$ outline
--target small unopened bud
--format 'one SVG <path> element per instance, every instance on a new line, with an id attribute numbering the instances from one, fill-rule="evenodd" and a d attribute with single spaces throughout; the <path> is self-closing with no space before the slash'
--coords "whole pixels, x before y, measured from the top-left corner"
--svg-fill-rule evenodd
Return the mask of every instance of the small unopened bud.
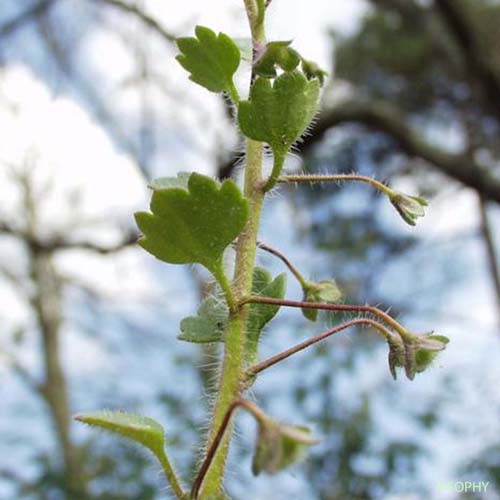
<path id="1" fill-rule="evenodd" d="M 310 80 L 314 78 L 318 79 L 321 86 L 323 86 L 326 77 L 328 73 L 320 68 L 315 62 L 303 59 L 302 60 L 302 69 L 306 77 Z"/>
<path id="2" fill-rule="evenodd" d="M 329 303 L 334 304 L 340 302 L 343 295 L 335 280 L 325 280 L 317 282 L 307 282 L 303 284 L 303 300 L 306 302 Z M 312 321 L 316 321 L 318 313 L 317 309 L 302 308 L 303 315 L 308 319 Z"/>
<path id="3" fill-rule="evenodd" d="M 410 225 L 415 226 L 418 218 L 425 216 L 425 212 L 424 208 L 429 204 L 425 198 L 418 196 L 411 196 L 395 191 L 388 196 L 391 202 L 405 222 Z"/>
<path id="4" fill-rule="evenodd" d="M 284 71 L 293 71 L 298 65 L 300 61 L 300 56 L 297 51 L 296 51 L 290 47 L 291 41 L 273 41 L 262 47 L 262 52 L 257 54 L 254 70 L 256 74 L 268 78 L 275 78 L 277 75 L 277 67 L 282 69 Z"/>
<path id="5" fill-rule="evenodd" d="M 267 416 L 258 420 L 258 427 L 256 447 L 252 466 L 252 470 L 255 476 L 263 471 L 270 474 L 274 474 L 300 460 L 304 457 L 308 447 L 319 442 L 313 438 L 310 431 L 307 427 L 286 425 L 278 422 Z"/>
<path id="6" fill-rule="evenodd" d="M 405 370 L 408 379 L 413 380 L 416 373 L 420 373 L 424 371 L 429 367 L 440 351 L 444 350 L 449 342 L 447 337 L 430 333 L 420 336 L 415 337 L 411 340 L 405 342 Z"/>
<path id="7" fill-rule="evenodd" d="M 389 346 L 389 350 L 388 361 L 391 374 L 394 380 L 398 379 L 397 378 L 397 368 L 405 368 L 405 346 L 401 339 L 392 338 L 388 340 Z"/>

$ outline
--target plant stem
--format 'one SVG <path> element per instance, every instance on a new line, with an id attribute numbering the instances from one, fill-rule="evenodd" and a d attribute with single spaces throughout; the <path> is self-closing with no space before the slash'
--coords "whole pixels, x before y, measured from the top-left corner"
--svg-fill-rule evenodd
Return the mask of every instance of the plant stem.
<path id="1" fill-rule="evenodd" d="M 199 491 L 208 470 L 225 433 L 229 426 L 230 420 L 235 410 L 241 407 L 245 409 L 249 412 L 259 421 L 266 417 L 263 412 L 256 405 L 249 401 L 240 399 L 232 403 L 228 409 L 220 426 L 207 452 L 206 457 L 194 482 L 191 491 L 191 500 L 197 500 L 199 495 Z"/>
<path id="2" fill-rule="evenodd" d="M 155 454 L 159 461 L 162 467 L 165 476 L 171 488 L 177 499 L 182 500 L 185 498 L 185 495 L 175 472 L 164 450 L 156 452 Z"/>
<path id="3" fill-rule="evenodd" d="M 257 238 L 264 195 L 260 188 L 261 184 L 263 147 L 262 143 L 247 139 L 246 144 L 246 163 L 244 185 L 244 193 L 249 202 L 250 212 L 248 223 L 237 242 L 235 271 L 232 290 L 235 301 L 238 305 L 243 298 L 251 293 Z M 238 307 L 230 312 L 225 333 L 225 349 L 217 400 L 214 410 L 209 435 L 209 442 L 212 442 L 228 410 L 233 402 L 239 399 L 244 386 L 246 323 L 249 307 Z M 225 464 L 228 452 L 230 432 L 226 432 L 209 465 L 200 492 L 201 498 L 223 498 L 222 486 Z M 254 55 L 257 47 L 265 43 L 264 19 L 257 0 L 244 0 L 251 31 Z"/>
<path id="4" fill-rule="evenodd" d="M 231 85 L 229 89 L 229 95 L 236 106 L 238 106 L 238 105 L 240 101 L 240 97 L 237 89 L 233 82 L 231 82 Z"/>
<path id="5" fill-rule="evenodd" d="M 368 313 L 376 316 L 394 329 L 404 339 L 409 341 L 414 340 L 414 336 L 396 320 L 377 307 L 364 305 L 332 304 L 328 304 L 312 302 L 298 301 L 294 301 L 283 299 L 277 299 L 269 297 L 251 296 L 239 303 L 239 306 L 251 303 L 257 303 L 275 305 L 298 308 L 304 308 L 333 311 L 354 312 Z"/>
<path id="6" fill-rule="evenodd" d="M 277 151 L 273 148 L 273 166 L 272 171 L 264 186 L 262 191 L 267 192 L 273 188 L 279 180 L 279 176 L 283 168 L 284 163 L 286 158 L 286 151 Z"/>
<path id="7" fill-rule="evenodd" d="M 250 203 L 250 218 L 244 231 L 240 236 L 237 244 L 235 273 L 233 287 L 233 293 L 238 304 L 251 291 L 256 249 L 257 236 L 264 194 L 258 188 L 261 181 L 262 155 L 262 144 L 248 139 L 247 144 L 244 192 Z M 225 333 L 225 351 L 219 388 L 218 398 L 214 411 L 209 438 L 211 442 L 231 404 L 240 397 L 244 370 L 245 354 L 244 350 L 246 333 L 247 306 L 231 311 Z M 202 492 L 206 498 L 215 497 L 220 491 L 228 449 L 229 440 L 227 432 L 217 451 L 206 474 Z"/>
<path id="8" fill-rule="evenodd" d="M 337 174 L 333 175 L 321 174 L 317 175 L 313 174 L 314 175 L 290 175 L 282 176 L 277 179 L 277 182 L 283 183 L 302 182 L 310 182 L 308 183 L 322 182 L 357 181 L 363 182 L 367 183 L 384 194 L 390 196 L 394 191 L 382 183 L 370 177 L 356 174 Z"/>
<path id="9" fill-rule="evenodd" d="M 260 44 L 265 43 L 264 15 L 265 13 L 261 8 L 261 0 L 243 0 L 245 6 L 250 27 L 252 36 L 252 40 L 254 48 Z"/>
<path id="10" fill-rule="evenodd" d="M 224 270 L 222 260 L 217 267 L 213 271 L 214 276 L 216 279 L 222 290 L 227 303 L 228 307 L 230 311 L 235 309 L 235 305 L 236 305 L 232 289 Z"/>
<path id="11" fill-rule="evenodd" d="M 386 327 L 375 321 L 369 319 L 362 318 L 352 320 L 337 326 L 298 344 L 251 367 L 247 372 L 247 377 L 252 378 L 259 373 L 293 355 L 341 331 L 353 326 L 360 325 L 368 325 L 375 329 L 387 339 L 389 340 L 394 338 L 394 334 L 389 331 Z"/>
<path id="12" fill-rule="evenodd" d="M 306 288 L 309 283 L 308 282 L 297 269 L 288 259 L 286 256 L 276 249 L 268 245 L 258 241 L 258 248 L 259 248 L 277 257 L 287 266 L 290 271 L 295 277 L 299 283 L 303 287 L 301 288 Z"/>

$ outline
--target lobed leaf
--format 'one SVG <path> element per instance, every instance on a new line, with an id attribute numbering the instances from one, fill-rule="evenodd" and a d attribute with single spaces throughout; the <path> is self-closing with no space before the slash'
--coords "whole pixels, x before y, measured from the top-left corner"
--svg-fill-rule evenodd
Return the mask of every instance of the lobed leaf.
<path id="1" fill-rule="evenodd" d="M 283 73 L 275 79 L 273 85 L 268 78 L 258 77 L 252 87 L 249 100 L 239 102 L 238 119 L 239 125 L 244 135 L 254 140 L 269 143 L 275 155 L 285 155 L 294 142 L 300 137 L 311 122 L 316 112 L 318 103 L 320 85 L 316 78 L 308 80 L 299 70 Z"/>
<path id="2" fill-rule="evenodd" d="M 223 33 L 217 34 L 204 26 L 196 26 L 195 31 L 196 37 L 179 38 L 176 42 L 181 53 L 175 58 L 190 74 L 190 79 L 200 85 L 213 92 L 230 92 L 234 86 L 233 77 L 239 66 L 241 57 L 239 48 L 231 38 Z"/>
<path id="3" fill-rule="evenodd" d="M 136 222 L 144 236 L 138 242 L 144 249 L 162 261 L 174 264 L 183 264 L 198 263 L 203 265 L 217 277 L 221 273 L 223 252 L 227 247 L 244 229 L 248 216 L 248 203 L 232 180 L 227 180 L 221 185 L 211 178 L 192 172 L 189 178 L 187 189 L 177 188 L 158 189 L 154 191 L 151 203 L 151 213 L 141 212 L 135 214 Z"/>
<path id="4" fill-rule="evenodd" d="M 247 326 L 247 343 L 248 363 L 252 364 L 257 361 L 257 353 L 260 336 L 265 326 L 275 317 L 279 310 L 280 306 L 265 304 L 250 304 Z M 284 298 L 286 291 L 286 273 L 281 273 L 273 279 L 271 274 L 266 270 L 259 267 L 255 267 L 253 277 L 252 294 L 258 296 L 269 297 L 279 299 Z"/>
<path id="5" fill-rule="evenodd" d="M 223 335 L 227 321 L 228 315 L 228 310 L 226 304 L 212 297 L 209 297 L 203 301 L 197 312 L 197 316 L 190 316 L 183 319 L 180 324 L 181 333 L 177 338 L 184 341 L 196 343 L 210 343 L 223 341 Z"/>
<path id="6" fill-rule="evenodd" d="M 176 338 L 189 342 L 200 343 L 223 342 L 228 315 L 228 309 L 225 303 L 210 296 L 203 301 L 197 312 L 197 316 L 190 316 L 183 319 L 180 324 L 181 334 Z M 273 319 L 279 310 L 279 306 L 260 304 L 250 304 L 247 324 L 248 335 L 247 339 L 249 352 L 256 353 L 258 341 L 261 333 L 266 324 Z M 271 274 L 263 268 L 255 267 L 253 276 L 252 294 L 277 298 L 283 298 L 286 290 L 286 274 L 282 273 L 273 280 Z"/>

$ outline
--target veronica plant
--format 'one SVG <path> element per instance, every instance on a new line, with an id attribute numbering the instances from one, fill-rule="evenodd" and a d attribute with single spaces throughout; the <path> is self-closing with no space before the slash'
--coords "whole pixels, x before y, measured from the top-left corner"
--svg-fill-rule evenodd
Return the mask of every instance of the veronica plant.
<path id="1" fill-rule="evenodd" d="M 77 420 L 118 434 L 134 441 L 150 450 L 160 463 L 175 498 L 213 500 L 226 499 L 223 483 L 234 414 L 239 408 L 248 412 L 256 419 L 258 431 L 253 464 L 254 473 L 276 473 L 298 460 L 316 440 L 306 427 L 276 421 L 253 403 L 244 399 L 244 393 L 264 371 L 298 352 L 351 327 L 367 326 L 384 338 L 388 346 L 390 371 L 395 379 L 401 367 L 409 379 L 426 369 L 448 342 L 447 337 L 431 334 L 419 335 L 410 331 L 382 310 L 368 305 L 348 305 L 341 302 L 343 295 L 335 281 L 328 277 L 316 283 L 305 278 L 281 252 L 257 240 L 264 198 L 269 191 L 279 184 L 351 181 L 365 182 L 385 195 L 406 222 L 412 225 L 424 214 L 425 199 L 398 192 L 371 178 L 355 174 L 331 175 L 282 175 L 286 155 L 308 127 L 316 114 L 325 73 L 315 63 L 306 60 L 286 41 L 266 41 L 264 25 L 268 0 L 244 0 L 252 34 L 253 56 L 249 94 L 242 100 L 233 80 L 242 63 L 240 49 L 228 35 L 197 26 L 194 37 L 179 39 L 177 60 L 188 72 L 192 81 L 213 92 L 225 94 L 233 102 L 237 123 L 246 140 L 246 160 L 242 189 L 232 179 L 221 182 L 197 173 L 181 173 L 177 177 L 157 179 L 150 184 L 153 193 L 149 212 L 136 213 L 136 222 L 143 235 L 138 243 L 157 259 L 170 264 L 201 264 L 214 276 L 220 296 L 205 298 L 196 315 L 183 319 L 180 325 L 179 340 L 196 343 L 224 343 L 216 400 L 206 441 L 206 451 L 199 470 L 190 485 L 184 484 L 176 474 L 165 449 L 165 436 L 162 426 L 149 418 L 108 411 L 76 416 Z M 307 319 L 315 321 L 319 310 L 336 311 L 339 318 L 345 312 L 351 318 L 322 333 L 265 360 L 259 360 L 258 347 L 262 331 L 283 307 L 300 308 Z M 303 300 L 286 300 L 286 274 L 273 276 L 266 270 L 255 266 L 257 250 L 268 252 L 282 261 L 303 289 Z M 273 151 L 274 163 L 270 175 L 263 175 L 263 156 L 265 147 Z M 235 268 L 227 269 L 223 255 L 235 248 Z"/>

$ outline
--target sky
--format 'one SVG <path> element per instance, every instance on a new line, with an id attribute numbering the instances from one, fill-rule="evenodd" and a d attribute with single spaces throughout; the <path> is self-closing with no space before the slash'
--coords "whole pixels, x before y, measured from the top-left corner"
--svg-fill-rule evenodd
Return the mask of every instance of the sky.
<path id="1" fill-rule="evenodd" d="M 0 160 L 6 165 L 32 158 L 37 160 L 36 176 L 39 187 L 51 180 L 51 195 L 44 198 L 41 227 L 48 235 L 72 227 L 73 238 L 82 238 L 90 234 L 104 244 L 112 244 L 120 234 L 117 229 L 130 223 L 131 213 L 147 206 L 148 194 L 145 180 L 127 154 L 113 141 L 93 115 L 73 96 L 55 93 L 32 68 L 24 64 L 11 64 L 0 71 Z M 495 390 L 500 373 L 497 361 L 500 355 L 493 304 L 482 261 L 485 255 L 477 242 L 466 243 L 467 264 L 478 271 L 465 289 L 454 290 L 435 327 L 452 338 L 452 343 L 438 367 L 411 384 L 403 382 L 394 390 L 402 407 L 437 395 L 445 378 L 453 376 L 461 398 L 446 400 L 444 412 L 445 426 L 425 436 L 434 456 L 420 465 L 423 480 L 449 479 L 456 458 L 466 446 L 472 449 L 487 442 L 500 431 L 494 411 L 483 411 L 500 403 Z M 196 164 L 195 170 L 210 174 L 212 162 L 206 160 L 206 152 L 214 140 L 196 123 L 201 111 L 182 108 L 187 100 L 199 100 L 215 130 L 220 127 L 213 100 L 201 90 L 189 85 L 185 74 L 172 63 L 164 63 L 172 82 L 184 82 L 179 86 L 184 97 L 153 95 L 153 102 L 169 108 L 158 110 L 158 119 L 163 119 L 175 138 L 160 148 L 161 156 L 155 159 L 155 170 L 163 175 L 187 169 L 187 165 Z M 136 250 L 129 250 L 110 262 L 81 252 L 68 253 L 58 258 L 58 265 L 64 272 L 111 299 L 110 310 L 128 309 L 133 312 L 133 303 L 161 299 L 166 289 L 156 284 L 157 266 Z M 316 0 L 313 7 L 302 0 L 274 0 L 270 10 L 269 38 L 292 39 L 305 55 L 331 69 L 330 48 L 324 33 L 331 27 L 347 32 L 353 30 L 366 5 L 358 1 Z M 158 15 L 171 30 L 183 35 L 190 34 L 194 24 L 203 24 L 245 38 L 247 31 L 240 3 L 233 0 L 208 3 L 192 0 L 156 2 L 145 2 L 151 13 Z M 416 231 L 423 248 L 430 252 L 443 239 L 474 231 L 479 221 L 473 215 L 475 200 L 470 192 L 451 189 L 439 196 Z M 130 356 L 120 359 L 94 338 L 83 335 L 76 326 L 69 327 L 64 349 L 75 378 L 83 380 L 98 369 L 117 375 L 124 367 L 136 374 L 142 373 L 141 361 Z M 78 52 L 85 64 L 113 91 L 129 74 L 133 65 L 120 42 L 105 32 L 97 30 L 89 34 Z M 170 318 L 168 332 L 174 336 L 178 319 L 194 310 L 189 299 L 195 299 L 183 271 L 168 269 L 168 288 L 170 298 L 166 313 Z M 292 216 L 283 200 L 277 196 L 264 222 L 263 233 L 270 241 L 289 247 L 294 247 L 294 235 L 287 233 L 287 219 Z M 12 287 L 1 286 L 0 314 L 9 330 L 32 320 Z M 0 172 L 1 199 L 0 216 L 14 221 L 19 208 L 18 194 L 10 179 L 9 169 L 1 167 Z M 382 436 L 411 434 L 415 429 L 389 413 L 390 401 L 378 401 L 378 423 Z M 357 382 L 359 388 L 369 390 L 375 380 L 388 374 L 381 354 L 363 362 Z M 17 258 L 20 246 L 8 240 L 0 249 L 0 261 L 11 263 L 13 272 L 23 274 L 23 262 Z M 137 110 L 136 98 L 124 92 L 116 102 L 110 96 L 110 104 L 126 122 Z M 148 402 L 147 377 L 127 388 L 153 413 L 159 410 Z M 32 339 L 20 358 L 33 372 L 40 369 Z M 148 378 L 173 377 L 158 353 Z M 402 267 L 396 267 L 381 278 L 381 287 L 394 287 Z M 12 390 L 1 388 L 4 402 L 10 401 L 14 410 L 19 387 L 10 380 Z M 288 475 L 290 494 L 307 493 L 307 486 Z M 297 376 L 293 363 L 281 372 L 280 384 Z M 257 482 L 255 500 L 266 498 L 269 483 Z M 295 258 L 307 264 L 310 247 L 295 250 Z M 179 345 L 169 356 L 192 353 L 191 346 Z M 282 343 L 270 339 L 264 347 L 266 352 L 275 352 Z M 454 441 L 447 426 L 461 428 L 462 440 Z M 416 327 L 426 328 L 426 319 L 416 315 L 410 319 Z M 12 415 L 10 410 L 0 420 L 0 429 L 6 429 Z M 0 377 L 7 381 L 6 363 L 0 359 Z M 263 391 L 276 384 L 276 378 L 261 382 Z M 76 215 L 88 221 L 88 225 L 73 226 Z M 84 390 L 80 386 L 76 404 L 84 404 Z M 463 322 L 450 322 L 448 315 L 463 315 Z M 385 215 L 392 225 L 395 217 L 389 206 Z M 78 191 L 78 213 L 73 205 L 74 191 Z M 396 188 L 410 191 L 413 186 L 403 183 Z M 43 431 L 35 438 L 46 441 Z M 345 380 L 345 394 L 349 393 L 349 382 Z M 119 294 L 122 304 L 112 302 Z M 402 235 L 410 229 L 401 227 Z"/>

